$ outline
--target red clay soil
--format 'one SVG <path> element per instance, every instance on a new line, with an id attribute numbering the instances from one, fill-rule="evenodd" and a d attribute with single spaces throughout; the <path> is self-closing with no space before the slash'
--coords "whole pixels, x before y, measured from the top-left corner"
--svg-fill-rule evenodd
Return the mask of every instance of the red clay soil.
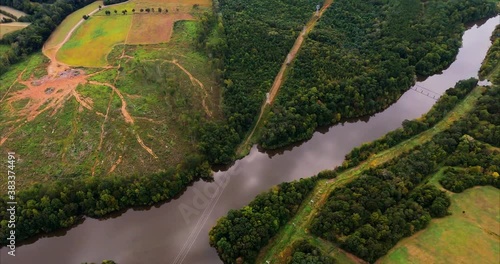
<path id="1" fill-rule="evenodd" d="M 20 81 L 22 82 L 19 82 L 27 87 L 24 89 L 16 92 L 7 99 L 7 103 L 11 105 L 15 102 L 27 99 L 29 100 L 28 104 L 21 110 L 17 114 L 22 117 L 25 117 L 27 121 L 31 121 L 40 114 L 52 108 L 52 115 L 56 113 L 70 97 L 74 96 L 81 105 L 90 110 L 92 109 L 92 102 L 90 98 L 84 98 L 76 92 L 76 87 L 80 84 L 84 84 L 86 81 L 86 77 L 81 70 L 69 70 L 60 74 L 62 74 L 58 79 L 51 79 L 47 77 L 37 80 Z"/>

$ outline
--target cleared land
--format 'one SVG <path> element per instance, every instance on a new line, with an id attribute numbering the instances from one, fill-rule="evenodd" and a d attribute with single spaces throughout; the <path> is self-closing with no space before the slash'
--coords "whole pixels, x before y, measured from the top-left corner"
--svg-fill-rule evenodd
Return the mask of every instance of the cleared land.
<path id="1" fill-rule="evenodd" d="M 195 4 L 199 5 L 200 7 L 204 7 L 206 8 L 211 7 L 212 2 L 209 0 L 133 0 L 134 3 L 136 3 L 136 9 L 145 8 L 149 7 L 150 8 L 157 8 L 159 7 L 165 9 L 166 7 L 169 11 L 169 13 L 173 13 L 177 12 L 184 13 L 190 12 Z M 176 10 L 179 9 L 179 11 Z"/>
<path id="2" fill-rule="evenodd" d="M 493 264 L 500 263 L 500 211 L 498 207 L 500 203 L 500 190 L 490 186 L 485 187 L 477 187 L 467 190 L 462 193 L 451 195 L 452 203 L 450 207 L 451 216 L 440 219 L 433 219 L 427 228 L 401 241 L 385 256 L 376 263 L 489 263 Z"/>
<path id="3" fill-rule="evenodd" d="M 399 156 L 428 141 L 436 134 L 450 127 L 452 123 L 471 111 L 480 96 L 484 88 L 477 87 L 441 121 L 431 129 L 424 132 L 387 150 L 377 153 L 361 164 L 338 175 L 334 180 L 320 180 L 309 196 L 292 219 L 273 239 L 261 252 L 256 263 L 264 263 L 269 260 L 272 263 L 282 263 L 291 253 L 290 247 L 295 241 L 309 237 L 308 228 L 313 218 L 320 210 L 333 190 L 338 186 L 343 185 L 357 177 L 365 170 L 381 165 Z M 328 242 L 324 241 L 330 245 L 322 246 L 328 248 L 336 248 Z M 340 254 L 343 259 L 347 259 L 345 254 Z M 309 203 L 310 200 L 316 201 L 313 203 Z M 334 251 L 330 250 L 326 253 Z M 334 258 L 337 255 L 333 254 Z"/>
<path id="4" fill-rule="evenodd" d="M 46 182 L 68 177 L 75 177 L 140 174 L 146 175 L 174 166 L 188 155 L 197 152 L 196 141 L 192 135 L 192 130 L 199 119 L 220 117 L 219 101 L 220 93 L 207 57 L 195 50 L 196 32 L 200 22 L 192 21 L 177 22 L 171 42 L 159 45 L 135 46 L 116 45 L 109 55 L 110 66 L 104 69 L 84 69 L 63 71 L 56 75 L 47 75 L 47 58 L 40 54 L 33 55 L 28 60 L 15 65 L 13 69 L 0 77 L 0 152 L 15 150 L 18 156 L 18 166 L 16 173 L 24 175 L 17 183 L 20 189 L 35 182 Z"/>
<path id="5" fill-rule="evenodd" d="M 127 40 L 127 44 L 155 44 L 169 42 L 172 35 L 175 22 L 181 20 L 192 20 L 194 19 L 192 15 L 184 13 L 180 13 L 176 14 L 160 14 L 156 15 L 150 14 L 142 14 L 134 15 L 128 39 Z"/>
<path id="6" fill-rule="evenodd" d="M 22 22 L 11 22 L 13 23 L 0 24 L 0 38 L 7 34 L 15 31 L 20 30 L 30 25 L 30 23 Z"/>
<path id="7" fill-rule="evenodd" d="M 54 52 L 58 61 L 72 66 L 101 67 L 108 65 L 107 56 L 116 44 L 156 44 L 169 42 L 171 38 L 175 22 L 185 20 L 193 20 L 195 15 L 209 9 L 211 2 L 205 0 L 181 1 L 177 0 L 171 1 L 164 1 L 132 0 L 126 3 L 105 7 L 93 15 L 79 27 L 64 44 L 59 51 L 53 47 L 57 47 L 78 23 L 83 15 L 98 7 L 99 3 L 94 3 L 72 14 L 62 26 L 60 32 L 56 32 L 46 45 L 48 51 L 47 56 L 51 56 L 50 52 Z M 144 11 L 147 7 L 156 10 L 149 13 Z M 106 15 L 105 11 L 110 11 L 111 15 Z M 198 4 L 199 8 L 194 8 L 194 4 Z M 157 12 L 159 8 L 163 9 L 161 13 Z M 121 13 L 126 10 L 126 14 Z"/>
<path id="8" fill-rule="evenodd" d="M 0 10 L 3 10 L 10 13 L 18 18 L 23 17 L 21 16 L 26 16 L 27 14 L 19 10 L 17 10 L 13 8 L 6 6 L 0 6 Z"/>

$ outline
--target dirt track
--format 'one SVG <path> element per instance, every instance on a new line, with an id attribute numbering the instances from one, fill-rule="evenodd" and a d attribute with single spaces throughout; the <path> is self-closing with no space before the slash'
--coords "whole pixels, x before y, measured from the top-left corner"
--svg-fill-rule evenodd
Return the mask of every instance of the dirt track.
<path id="1" fill-rule="evenodd" d="M 85 20 L 81 19 L 68 33 L 62 42 L 53 47 L 47 48 L 46 49 L 45 44 L 42 49 L 43 54 L 49 58 L 51 62 L 47 68 L 48 75 L 52 77 L 60 73 L 61 72 L 69 69 L 69 65 L 57 61 L 56 57 L 57 53 L 62 46 L 66 43 L 74 32 Z M 89 17 L 90 16 L 99 11 L 99 9 L 96 9 L 89 13 Z"/>
<path id="2" fill-rule="evenodd" d="M 166 61 L 175 65 L 181 69 L 181 70 L 187 74 L 193 84 L 197 83 L 203 91 L 204 92 L 204 96 L 202 100 L 202 105 L 207 115 L 211 117 L 213 116 L 211 111 L 208 108 L 206 102 L 207 96 L 208 98 L 208 93 L 205 88 L 202 82 L 197 79 L 188 71 L 181 65 L 176 61 L 178 60 L 174 60 L 172 61 Z"/>
<path id="3" fill-rule="evenodd" d="M 302 30 L 284 61 L 277 75 L 269 92 L 269 96 L 263 104 L 257 121 L 253 129 L 240 148 L 237 152 L 241 152 L 241 148 L 247 146 L 263 116 L 265 108 L 267 104 L 272 105 L 282 85 L 283 80 L 285 71 L 286 71 L 295 58 L 302 45 L 304 40 L 307 35 L 314 27 L 319 19 L 330 6 L 333 2 L 333 0 L 325 0 L 324 4 L 320 10 L 318 15 L 314 14 L 308 22 L 303 30 Z"/>
<path id="4" fill-rule="evenodd" d="M 44 46 L 42 50 L 43 54 L 51 60 L 47 67 L 47 75 L 42 78 L 38 79 L 31 78 L 26 81 L 22 81 L 22 76 L 25 71 L 21 72 L 16 80 L 14 81 L 0 100 L 0 102 L 6 101 L 11 110 L 13 115 L 17 117 L 15 121 L 9 121 L 10 126 L 7 131 L 0 139 L 0 146 L 4 144 L 12 134 L 25 124 L 33 120 L 41 114 L 47 111 L 52 111 L 51 115 L 55 114 L 62 109 L 67 101 L 74 97 L 80 106 L 79 111 L 87 110 L 96 114 L 104 119 L 101 126 L 101 133 L 98 151 L 102 148 L 105 133 L 104 129 L 104 125 L 108 120 L 108 114 L 110 110 L 111 100 L 114 94 L 118 95 L 121 101 L 121 113 L 126 123 L 134 126 L 134 117 L 127 111 L 127 102 L 121 91 L 115 86 L 117 75 L 113 84 L 90 81 L 89 77 L 110 69 L 119 67 L 107 66 L 101 71 L 88 75 L 83 70 L 73 69 L 68 65 L 58 61 L 56 55 L 59 50 L 69 39 L 74 31 L 84 22 L 83 18 L 68 32 L 63 41 L 54 46 L 48 47 Z M 111 88 L 113 92 L 111 94 L 107 110 L 105 114 L 93 110 L 93 102 L 91 98 L 87 98 L 78 93 L 77 86 L 85 84 L 91 84 L 105 86 Z M 187 74 L 194 85 L 198 84 L 204 93 L 202 104 L 207 115 L 211 117 L 212 113 L 208 108 L 206 104 L 206 98 L 209 96 L 203 84 L 181 65 L 176 61 L 164 61 L 174 64 Z M 151 148 L 145 145 L 138 132 L 134 130 L 134 136 L 140 146 L 147 152 L 157 160 L 158 157 Z M 27 87 L 17 92 L 10 92 L 11 89 L 17 82 Z M 120 154 L 118 159 L 111 167 L 108 173 L 112 173 L 123 160 Z M 20 110 L 14 108 L 14 103 L 28 101 Z M 97 164 L 103 162 L 97 159 L 96 160 L 92 169 L 93 176 Z M 157 121 L 147 118 L 141 118 L 148 121 L 157 123 Z M 98 11 L 97 9 L 88 14 L 91 15 Z M 123 53 L 122 57 L 126 56 L 132 58 Z"/>

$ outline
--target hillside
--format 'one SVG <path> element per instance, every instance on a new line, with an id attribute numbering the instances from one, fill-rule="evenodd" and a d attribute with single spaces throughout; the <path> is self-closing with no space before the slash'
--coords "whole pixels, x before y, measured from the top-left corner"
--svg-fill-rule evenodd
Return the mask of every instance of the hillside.
<path id="1" fill-rule="evenodd" d="M 0 152 L 15 152 L 16 164 L 15 173 L 22 176 L 16 180 L 17 200 L 20 207 L 27 209 L 19 212 L 20 221 L 17 226 L 18 241 L 42 233 L 74 225 L 84 216 L 99 217 L 130 206 L 147 205 L 170 199 L 184 190 L 188 184 L 201 178 L 210 179 L 212 172 L 207 160 L 199 150 L 199 131 L 207 123 L 222 119 L 220 104 L 220 85 L 215 74 L 216 67 L 201 47 L 200 35 L 213 32 L 214 27 L 210 24 L 210 3 L 203 0 L 189 2 L 132 0 L 125 3 L 109 6 L 101 6 L 101 2 L 92 3 L 67 17 L 49 39 L 42 51 L 33 53 L 20 62 L 8 66 L 6 72 L 0 76 Z M 127 41 L 127 36 L 140 35 L 145 27 L 152 31 L 169 30 L 166 35 L 147 34 L 140 44 Z M 8 181 L 1 181 L 0 189 L 7 193 Z M 2 221 L 2 233 L 7 232 L 6 222 Z M 15 45 L 5 48 L 8 54 Z M 155 13 L 143 9 L 155 8 Z M 84 14 L 90 14 L 87 19 L 81 19 Z M 116 8 L 121 11 L 105 13 Z M 165 29 L 165 20 L 170 27 Z"/>

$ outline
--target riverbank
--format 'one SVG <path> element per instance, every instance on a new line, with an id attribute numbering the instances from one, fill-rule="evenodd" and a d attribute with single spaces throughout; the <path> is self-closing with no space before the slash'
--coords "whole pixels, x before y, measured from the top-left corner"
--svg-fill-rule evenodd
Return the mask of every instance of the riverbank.
<path id="1" fill-rule="evenodd" d="M 286 263 L 285 259 L 290 256 L 282 253 L 293 251 L 287 249 L 296 241 L 308 238 L 309 228 L 313 219 L 323 207 L 330 195 L 335 189 L 348 183 L 369 169 L 378 167 L 404 154 L 409 152 L 416 147 L 424 144 L 429 141 L 435 136 L 449 128 L 455 122 L 466 115 L 471 111 L 485 89 L 484 87 L 476 87 L 465 99 L 454 108 L 451 112 L 432 128 L 423 132 L 408 140 L 404 141 L 396 146 L 376 154 L 371 157 L 356 167 L 341 173 L 333 180 L 320 180 L 310 196 L 303 200 L 306 201 L 301 207 L 295 216 L 260 254 L 257 263 L 264 263 L 269 260 L 272 263 Z M 312 204 L 307 201 L 314 201 Z"/>
<path id="2" fill-rule="evenodd" d="M 325 169 L 330 169 L 341 164 L 345 156 L 352 148 L 376 139 L 390 131 L 401 126 L 402 120 L 416 118 L 429 110 L 434 101 L 413 91 L 408 91 L 399 101 L 383 112 L 356 122 L 346 122 L 315 133 L 312 139 L 276 152 L 261 152 L 254 146 L 248 156 L 236 162 L 229 170 L 216 172 L 214 176 L 214 182 L 196 182 L 178 199 L 147 209 L 130 209 L 117 218 L 101 220 L 87 218 L 82 224 L 65 232 L 56 232 L 40 239 L 35 243 L 20 247 L 23 253 L 16 258 L 19 264 L 37 260 L 49 263 L 79 263 L 83 261 L 100 261 L 104 259 L 113 259 L 119 263 L 163 263 L 180 253 L 186 240 L 190 247 L 186 250 L 185 263 L 221 263 L 216 252 L 208 246 L 208 232 L 218 218 L 226 214 L 228 210 L 240 208 L 251 201 L 258 194 L 284 181 L 290 181 L 316 174 Z M 480 63 L 490 44 L 488 40 L 496 20 L 490 20 L 480 27 L 475 26 L 464 34 L 463 39 L 464 46 L 460 50 L 457 60 L 449 69 L 418 84 L 441 93 L 460 79 L 476 76 Z M 202 203 L 204 190 L 212 190 L 221 183 L 224 178 L 230 179 L 217 201 Z M 188 205 L 196 211 L 186 222 L 179 210 L 182 205 Z M 213 210 L 203 211 L 204 206 L 215 205 Z M 62 247 L 67 248 L 62 252 L 57 249 Z M 202 206 L 200 211 L 195 205 Z M 124 253 L 123 248 L 129 249 Z"/>

